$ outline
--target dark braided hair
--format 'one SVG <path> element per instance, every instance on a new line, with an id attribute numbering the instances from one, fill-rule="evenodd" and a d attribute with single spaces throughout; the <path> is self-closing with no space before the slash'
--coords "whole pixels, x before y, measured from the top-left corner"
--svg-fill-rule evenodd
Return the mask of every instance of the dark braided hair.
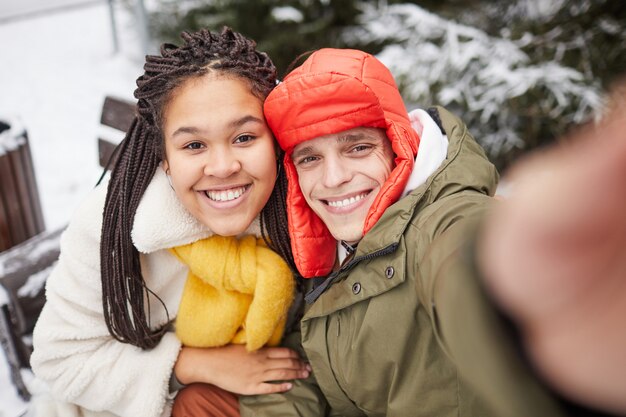
<path id="1" fill-rule="evenodd" d="M 256 43 L 225 27 L 220 34 L 205 30 L 181 34 L 184 44 L 180 47 L 170 44 L 161 45 L 160 56 L 147 56 L 143 75 L 138 78 L 134 94 L 137 99 L 137 114 L 118 151 L 119 157 L 111 174 L 104 209 L 100 249 L 104 316 L 109 331 L 117 340 L 146 349 L 154 347 L 167 330 L 169 323 L 155 329 L 150 324 L 149 299 L 154 295 L 170 317 L 163 301 L 147 287 L 141 269 L 139 254 L 132 242 L 131 231 L 137 207 L 160 162 L 164 156 L 162 125 L 164 110 L 176 89 L 189 79 L 215 72 L 237 77 L 248 82 L 254 95 L 264 100 L 276 83 L 276 69 L 267 55 L 256 50 Z M 276 186 L 263 210 L 271 214 L 261 214 L 264 238 L 276 252 L 284 258 L 294 270 L 287 230 L 285 203 L 286 178 L 279 164 L 279 176 Z M 282 165 L 282 155 L 278 155 L 278 163 Z"/>

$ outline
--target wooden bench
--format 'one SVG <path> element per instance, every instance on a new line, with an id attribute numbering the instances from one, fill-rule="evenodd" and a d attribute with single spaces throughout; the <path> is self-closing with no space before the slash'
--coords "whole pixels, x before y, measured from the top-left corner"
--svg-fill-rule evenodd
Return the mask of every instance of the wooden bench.
<path id="1" fill-rule="evenodd" d="M 44 284 L 58 258 L 62 230 L 46 231 L 38 234 L 28 240 L 0 253 L 0 342 L 9 366 L 10 377 L 20 396 L 25 400 L 30 400 L 30 394 L 23 380 L 21 370 L 30 368 L 29 360 L 32 349 L 31 334 L 45 301 Z M 124 132 L 129 128 L 135 113 L 135 104 L 128 101 L 111 97 L 106 97 L 102 107 L 101 124 L 104 130 L 102 136 L 98 138 L 98 157 L 100 166 L 104 168 L 113 166 L 116 158 L 115 149 Z M 117 136 L 114 140 L 103 136 Z"/>
<path id="2" fill-rule="evenodd" d="M 0 252 L 20 243 L 44 230 L 43 216 L 40 203 L 27 133 L 18 120 L 6 120 L 6 123 L 0 120 Z"/>
<path id="3" fill-rule="evenodd" d="M 118 131 L 117 133 L 123 134 L 129 129 L 135 115 L 135 104 L 125 100 L 107 96 L 104 101 L 101 119 L 101 125 Z M 119 141 L 108 138 L 99 137 L 98 142 L 99 162 L 100 166 L 104 168 L 113 166 L 116 160 L 114 154 L 115 149 Z"/>

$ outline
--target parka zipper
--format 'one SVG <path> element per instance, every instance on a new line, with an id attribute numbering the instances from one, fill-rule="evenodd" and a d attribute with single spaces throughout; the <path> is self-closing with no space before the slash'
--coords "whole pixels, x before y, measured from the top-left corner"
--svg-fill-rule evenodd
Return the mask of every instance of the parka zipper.
<path id="1" fill-rule="evenodd" d="M 334 272 L 329 276 L 318 286 L 314 288 L 306 294 L 305 298 L 306 304 L 311 304 L 317 300 L 336 280 L 340 274 L 353 268 L 358 263 L 364 260 L 368 260 L 379 256 L 383 256 L 391 253 L 395 251 L 399 245 L 397 241 L 386 247 L 374 252 L 354 258 L 344 265 L 338 270 Z"/>

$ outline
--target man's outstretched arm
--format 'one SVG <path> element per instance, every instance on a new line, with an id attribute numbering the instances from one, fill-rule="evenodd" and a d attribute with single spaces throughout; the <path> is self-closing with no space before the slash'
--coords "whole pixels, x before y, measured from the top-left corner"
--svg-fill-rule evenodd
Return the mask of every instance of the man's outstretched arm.
<path id="1" fill-rule="evenodd" d="M 499 205 L 485 221 L 477 249 L 478 265 L 484 276 L 486 287 L 499 305 L 517 324 L 529 357 L 539 372 L 552 387 L 570 399 L 613 412 L 626 413 L 626 251 L 626 108 L 622 105 L 596 127 L 580 132 L 572 142 L 529 158 L 511 170 L 509 178 L 513 185 L 512 195 Z"/>

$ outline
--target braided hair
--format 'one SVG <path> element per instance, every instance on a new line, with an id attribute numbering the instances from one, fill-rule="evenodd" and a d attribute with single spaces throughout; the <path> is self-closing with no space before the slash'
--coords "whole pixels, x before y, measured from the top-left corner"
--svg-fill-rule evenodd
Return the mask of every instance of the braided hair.
<path id="1" fill-rule="evenodd" d="M 212 72 L 221 73 L 237 77 L 248 82 L 254 95 L 264 100 L 276 83 L 276 69 L 267 55 L 256 50 L 256 43 L 225 27 L 220 33 L 213 33 L 205 29 L 193 33 L 183 32 L 181 36 L 184 42 L 180 47 L 170 44 L 161 45 L 160 55 L 147 55 L 143 75 L 138 78 L 134 94 L 137 101 L 137 113 L 117 152 L 119 156 L 111 175 L 104 206 L 100 254 L 104 317 L 109 333 L 119 341 L 147 349 L 155 347 L 169 327 L 169 323 L 154 329 L 150 324 L 150 298 L 154 295 L 164 308 L 169 321 L 169 315 L 163 301 L 148 288 L 142 274 L 139 254 L 131 239 L 131 231 L 138 205 L 159 164 L 164 159 L 164 141 L 162 126 L 164 109 L 178 87 L 188 80 Z M 285 206 L 286 178 L 280 166 L 276 186 L 261 214 L 262 232 L 267 243 L 289 263 L 295 272 L 289 241 L 286 231 L 287 226 Z M 282 155 L 278 155 L 278 163 L 282 164 Z"/>

